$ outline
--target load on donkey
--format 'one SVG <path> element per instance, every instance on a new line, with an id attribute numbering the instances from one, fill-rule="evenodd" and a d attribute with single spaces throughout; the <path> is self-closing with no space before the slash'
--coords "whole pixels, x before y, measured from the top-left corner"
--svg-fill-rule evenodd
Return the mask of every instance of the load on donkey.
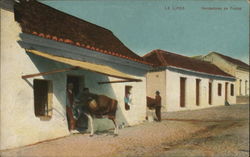
<path id="1" fill-rule="evenodd" d="M 156 94 L 155 98 L 148 97 L 146 98 L 147 100 L 147 106 L 149 109 L 150 110 L 155 110 L 156 118 L 157 116 L 157 121 L 160 122 L 161 120 L 161 98 L 160 93 L 161 92 L 157 91 L 154 93 Z"/>
<path id="2" fill-rule="evenodd" d="M 153 98 L 147 96 L 146 99 L 147 97 L 147 106 L 150 110 L 154 110 L 156 106 L 156 100 Z"/>
<path id="3" fill-rule="evenodd" d="M 92 137 L 94 133 L 93 118 L 107 118 L 113 121 L 115 127 L 114 132 L 115 135 L 118 135 L 118 126 L 116 120 L 116 115 L 117 107 L 118 103 L 117 100 L 110 98 L 104 95 L 99 95 L 90 93 L 88 88 L 84 88 L 82 92 L 78 95 L 76 100 L 77 108 L 80 114 L 85 114 L 88 118 L 90 123 L 91 131 L 90 137 L 91 135 Z"/>

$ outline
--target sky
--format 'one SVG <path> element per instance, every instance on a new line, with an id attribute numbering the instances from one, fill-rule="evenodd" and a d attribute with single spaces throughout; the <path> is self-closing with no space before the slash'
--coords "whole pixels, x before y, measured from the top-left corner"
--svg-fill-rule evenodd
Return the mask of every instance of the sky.
<path id="1" fill-rule="evenodd" d="M 137 54 L 142 56 L 155 49 L 161 49 L 187 56 L 205 55 L 211 51 L 215 51 L 231 57 L 239 59 L 249 64 L 249 5 L 246 0 L 159 0 L 74 0 L 40 0 L 40 2 L 67 13 L 110 30 L 129 48 Z"/>

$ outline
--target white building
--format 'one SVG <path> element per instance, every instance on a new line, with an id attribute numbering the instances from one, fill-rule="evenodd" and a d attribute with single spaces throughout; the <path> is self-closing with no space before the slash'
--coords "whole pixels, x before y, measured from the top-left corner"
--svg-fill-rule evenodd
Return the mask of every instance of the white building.
<path id="1" fill-rule="evenodd" d="M 1 107 L 0 111 L 1 119 L 0 149 L 3 150 L 31 144 L 38 142 L 65 136 L 69 135 L 66 113 L 66 89 L 67 83 L 72 83 L 76 86 L 74 90 L 76 95 L 82 87 L 88 87 L 92 93 L 103 94 L 108 96 L 117 100 L 119 105 L 116 115 L 119 124 L 134 125 L 140 123 L 145 119 L 146 113 L 146 83 L 145 74 L 150 66 L 141 57 L 135 54 L 130 50 L 115 37 L 112 32 L 106 29 L 77 18 L 35 1 L 21 1 L 16 4 L 13 12 L 13 3 L 7 3 L 1 9 Z M 95 129 L 100 130 L 111 128 L 113 127 L 112 121 L 105 119 L 99 119 L 94 121 Z M 125 110 L 124 95 L 129 86 L 132 90 L 132 105 L 129 110 Z"/>
<path id="2" fill-rule="evenodd" d="M 168 52 L 161 50 L 154 50 L 143 57 L 145 61 L 153 63 L 156 67 L 147 74 L 147 96 L 154 98 L 156 90 L 161 92 L 163 110 L 168 112 L 173 111 L 187 110 L 198 109 L 216 106 L 220 105 L 224 105 L 226 101 L 231 104 L 235 104 L 236 100 L 235 85 L 235 78 L 219 69 L 214 65 L 209 63 L 173 53 Z"/>
<path id="3" fill-rule="evenodd" d="M 204 60 L 210 62 L 214 64 L 225 72 L 235 77 L 236 79 L 236 89 L 237 103 L 249 103 L 249 65 L 237 59 L 227 56 L 224 55 L 217 52 L 210 52 L 209 54 L 202 56 L 198 57 L 198 59 Z"/>

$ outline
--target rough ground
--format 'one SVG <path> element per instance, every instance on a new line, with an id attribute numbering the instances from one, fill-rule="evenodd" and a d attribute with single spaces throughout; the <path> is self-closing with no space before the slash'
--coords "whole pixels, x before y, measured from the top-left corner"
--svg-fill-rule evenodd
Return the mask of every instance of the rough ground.
<path id="1" fill-rule="evenodd" d="M 1 156 L 6 157 L 85 157 L 142 157 L 180 157 L 184 156 L 193 157 L 208 157 L 212 156 L 219 157 L 249 157 L 249 105 L 234 105 L 232 106 L 224 106 L 192 111 L 183 111 L 163 114 L 164 119 L 161 123 L 157 122 L 146 123 L 137 126 L 125 128 L 119 131 L 119 136 L 114 137 L 111 132 L 101 132 L 90 138 L 88 134 L 77 134 L 56 140 L 35 145 L 7 151 L 2 152 Z"/>

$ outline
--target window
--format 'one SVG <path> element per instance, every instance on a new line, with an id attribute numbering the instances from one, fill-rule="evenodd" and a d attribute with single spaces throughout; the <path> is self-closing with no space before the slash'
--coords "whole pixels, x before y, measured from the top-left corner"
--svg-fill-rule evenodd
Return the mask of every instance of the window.
<path id="1" fill-rule="evenodd" d="M 52 115 L 52 93 L 53 95 L 52 88 L 52 81 L 46 80 L 42 80 L 36 79 L 33 81 L 34 97 L 34 104 L 35 116 L 40 117 L 51 117 Z"/>
<path id="2" fill-rule="evenodd" d="M 230 88 L 232 89 L 230 89 L 231 93 L 231 96 L 234 96 L 234 83 L 233 85 L 232 83 Z"/>
<path id="3" fill-rule="evenodd" d="M 222 92 L 222 84 L 220 83 L 218 83 L 218 96 L 221 96 Z"/>
<path id="4" fill-rule="evenodd" d="M 125 110 L 130 110 L 130 108 L 132 104 L 132 86 L 125 86 L 125 95 L 124 99 L 125 105 Z"/>

